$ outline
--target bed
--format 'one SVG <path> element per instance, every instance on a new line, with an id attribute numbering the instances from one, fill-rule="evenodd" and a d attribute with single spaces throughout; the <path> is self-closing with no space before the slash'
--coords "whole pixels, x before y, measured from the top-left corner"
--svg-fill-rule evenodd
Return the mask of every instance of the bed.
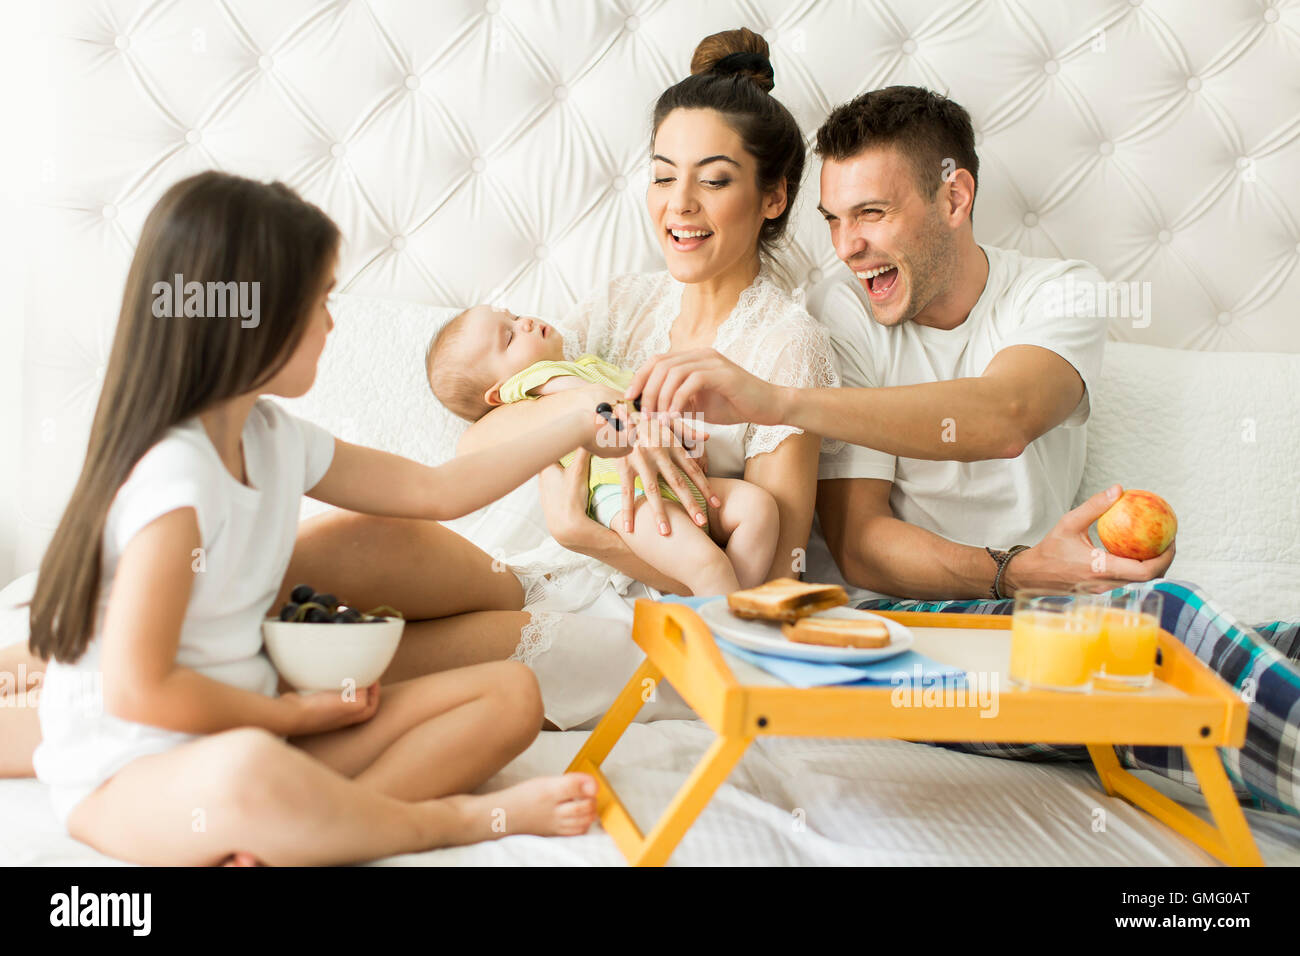
<path id="1" fill-rule="evenodd" d="M 1248 0 L 1191 8 L 1177 0 L 1009 2 L 577 2 L 352 0 L 83 2 L 41 6 L 50 99 L 30 135 L 39 169 L 33 174 L 20 407 L 5 412 L 21 433 L 18 514 L 0 513 L 1 604 L 23 593 L 77 473 L 128 263 L 142 218 L 167 184 L 205 167 L 285 180 L 334 216 L 345 234 L 336 329 L 316 389 L 291 407 L 341 436 L 434 462 L 451 454 L 458 428 L 424 389 L 415 348 L 456 308 L 484 300 L 554 315 L 611 273 L 660 268 L 642 205 L 649 103 L 684 72 L 695 40 L 713 31 L 747 24 L 770 39 L 779 95 L 810 134 L 830 107 L 867 88 L 910 82 L 947 90 L 973 113 L 982 165 L 976 238 L 1032 254 L 1088 258 L 1110 279 L 1149 283 L 1151 312 L 1112 321 L 1104 392 L 1096 397 L 1083 494 L 1115 477 L 1187 498 L 1175 575 L 1198 581 L 1248 622 L 1300 614 L 1300 537 L 1290 493 L 1300 465 L 1296 379 L 1300 369 L 1300 202 L 1288 178 L 1300 164 L 1300 90 L 1277 81 L 1300 57 L 1300 11 Z M 768 740 L 757 742 L 684 840 L 672 864 L 1212 865 L 1210 858 L 1120 800 L 1105 797 L 1087 767 L 1014 763 L 898 741 Z M 640 819 L 652 820 L 709 742 L 710 731 L 695 720 L 634 724 L 606 767 Z M 113 864 L 58 832 L 40 783 L 0 780 L 0 864 Z M 599 829 L 577 839 L 522 838 L 379 861 L 386 865 L 603 865 L 622 859 Z M 533 485 L 454 526 L 491 553 L 506 527 L 542 529 Z M 811 201 L 803 202 L 788 257 L 798 283 L 808 287 L 839 267 Z M 563 768 L 586 735 L 548 732 L 486 788 Z M 1300 864 L 1300 820 L 1252 810 L 1248 819 L 1267 863 Z M 1 611 L 0 644 L 23 638 L 22 612 Z M 1145 777 L 1191 806 L 1197 795 Z"/>

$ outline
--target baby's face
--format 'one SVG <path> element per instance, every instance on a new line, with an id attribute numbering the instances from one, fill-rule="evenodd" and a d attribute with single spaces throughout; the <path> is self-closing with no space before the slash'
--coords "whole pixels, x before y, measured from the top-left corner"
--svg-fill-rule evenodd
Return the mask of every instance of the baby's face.
<path id="1" fill-rule="evenodd" d="M 563 360 L 563 338 L 554 328 L 536 318 L 517 316 L 509 312 L 482 305 L 470 309 L 466 316 L 467 325 L 464 338 L 464 360 L 475 365 L 489 374 L 498 385 L 536 362 L 547 360 Z"/>

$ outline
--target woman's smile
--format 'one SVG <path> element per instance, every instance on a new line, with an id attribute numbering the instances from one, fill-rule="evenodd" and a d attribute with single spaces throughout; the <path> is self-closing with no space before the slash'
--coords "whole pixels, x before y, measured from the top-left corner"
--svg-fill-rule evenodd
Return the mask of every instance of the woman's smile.
<path id="1" fill-rule="evenodd" d="M 680 252 L 691 252 L 701 247 L 714 234 L 712 230 L 702 227 L 683 224 L 674 224 L 667 227 L 671 247 Z"/>

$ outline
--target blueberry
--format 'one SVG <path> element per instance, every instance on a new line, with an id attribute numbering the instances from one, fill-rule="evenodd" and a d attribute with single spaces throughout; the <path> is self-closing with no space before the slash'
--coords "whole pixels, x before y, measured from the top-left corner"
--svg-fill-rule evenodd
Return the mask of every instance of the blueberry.
<path id="1" fill-rule="evenodd" d="M 289 622 L 294 620 L 298 612 L 299 608 L 299 604 L 290 602 L 285 604 L 279 613 L 279 620 Z"/>
<path id="2" fill-rule="evenodd" d="M 333 616 L 332 620 L 336 623 L 356 623 L 362 621 L 362 614 L 354 608 L 347 607 L 341 610 Z"/>
<path id="3" fill-rule="evenodd" d="M 331 614 L 327 611 L 317 607 L 311 607 L 306 613 L 304 620 L 309 623 L 325 623 L 330 622 L 332 618 Z"/>
<path id="4" fill-rule="evenodd" d="M 311 601 L 314 591 L 309 585 L 301 584 L 291 590 L 290 599 L 296 604 L 302 604 Z"/>
<path id="5" fill-rule="evenodd" d="M 337 597 L 330 593 L 318 593 L 310 600 L 332 610 L 338 606 L 339 602 Z"/>

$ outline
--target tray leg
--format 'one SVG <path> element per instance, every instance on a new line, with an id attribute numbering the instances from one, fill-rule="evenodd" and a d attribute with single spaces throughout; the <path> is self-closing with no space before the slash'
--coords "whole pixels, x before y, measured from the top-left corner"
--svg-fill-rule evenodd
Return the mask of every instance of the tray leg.
<path id="1" fill-rule="evenodd" d="M 1117 793 L 1111 782 L 1111 775 L 1123 772 L 1112 745 L 1103 744 L 1099 745 L 1088 744 L 1087 748 L 1099 776 L 1101 784 L 1107 795 L 1113 796 Z"/>
<path id="2" fill-rule="evenodd" d="M 1089 744 L 1087 746 L 1106 793 L 1123 797 L 1220 860 L 1231 865 L 1262 865 L 1262 861 L 1214 747 L 1186 747 L 1190 763 L 1199 781 L 1217 828 L 1139 779 L 1120 765 L 1112 744 Z"/>
<path id="3" fill-rule="evenodd" d="M 1215 746 L 1185 746 L 1185 750 L 1219 831 L 1225 855 L 1220 857 L 1234 866 L 1263 866 L 1263 860 L 1253 839 L 1239 803 L 1230 785 Z"/>
<path id="4" fill-rule="evenodd" d="M 642 696 L 645 680 L 659 681 L 663 673 L 647 658 L 634 674 L 568 767 L 566 772 L 584 772 L 593 776 L 598 783 L 597 812 L 603 826 L 630 864 L 637 866 L 655 866 L 662 865 L 749 745 L 751 738 L 718 737 L 675 796 L 648 837 L 642 834 L 600 767 L 644 703 Z"/>
<path id="5" fill-rule="evenodd" d="M 597 813 L 603 827 L 629 862 L 635 862 L 645 843 L 643 835 L 599 767 L 621 737 L 643 704 L 644 680 L 658 681 L 662 676 L 660 669 L 647 657 L 630 679 L 567 768 L 565 772 L 585 772 L 594 777 L 598 784 Z"/>
<path id="6" fill-rule="evenodd" d="M 644 842 L 638 854 L 629 861 L 638 866 L 660 866 L 664 864 L 676 846 L 746 750 L 752 738 L 722 736 L 717 738 L 683 785 Z"/>
<path id="7" fill-rule="evenodd" d="M 579 762 L 599 766 L 616 744 L 645 702 L 642 697 L 644 682 L 648 680 L 657 684 L 662 676 L 660 669 L 647 657 L 630 679 L 568 767 L 569 772 L 580 770 Z"/>

